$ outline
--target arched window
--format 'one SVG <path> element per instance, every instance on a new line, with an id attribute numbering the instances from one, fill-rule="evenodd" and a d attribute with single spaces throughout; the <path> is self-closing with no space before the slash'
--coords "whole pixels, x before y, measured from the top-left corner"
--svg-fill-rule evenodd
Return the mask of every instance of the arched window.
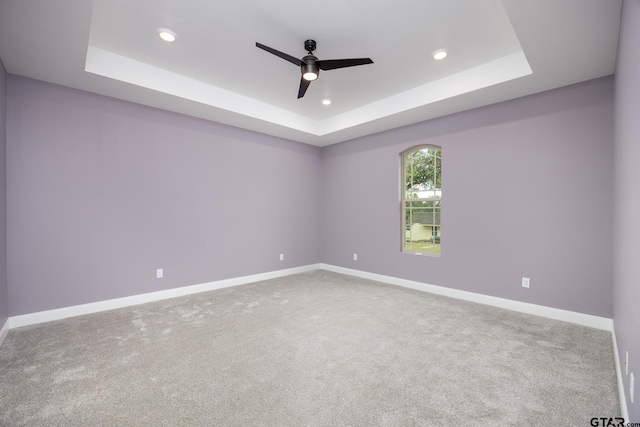
<path id="1" fill-rule="evenodd" d="M 414 147 L 402 153 L 402 229 L 402 251 L 439 256 L 441 252 L 441 215 L 442 193 L 441 167 L 442 155 L 441 146 L 423 145 Z"/>

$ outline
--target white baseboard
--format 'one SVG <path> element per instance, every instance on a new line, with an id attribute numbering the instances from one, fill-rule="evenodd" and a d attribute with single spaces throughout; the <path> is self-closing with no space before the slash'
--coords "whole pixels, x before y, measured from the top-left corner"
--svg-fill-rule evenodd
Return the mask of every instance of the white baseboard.
<path id="1" fill-rule="evenodd" d="M 73 306 L 9 317 L 10 328 L 14 328 L 36 324 L 72 317 L 136 305 L 203 292 L 266 280 L 315 270 L 319 268 L 319 263 L 305 266 L 240 277 L 182 287 L 126 297 Z"/>
<path id="2" fill-rule="evenodd" d="M 5 335 L 9 329 L 120 308 L 234 286 L 296 274 L 321 269 L 422 291 L 521 312 L 569 322 L 599 329 L 611 331 L 613 327 L 612 319 L 605 318 L 500 298 L 393 277 L 352 269 L 325 264 L 311 264 L 311 265 L 234 278 L 143 294 L 56 309 L 10 317 L 0 332 Z"/>
<path id="3" fill-rule="evenodd" d="M 612 338 L 614 355 L 615 365 L 620 403 L 620 408 L 622 417 L 629 422 L 628 409 L 626 403 L 626 398 L 622 370 L 620 363 L 620 359 L 618 349 L 615 331 L 615 328 L 612 328 Z"/>
<path id="4" fill-rule="evenodd" d="M 9 331 L 11 325 L 11 321 L 9 317 L 0 329 L 0 346 L 2 345 Z"/>
<path id="5" fill-rule="evenodd" d="M 493 306 L 520 312 L 572 323 L 603 330 L 612 331 L 613 327 L 613 319 L 601 317 L 517 301 L 470 292 L 403 279 L 352 269 L 325 264 L 320 264 L 320 268 L 330 271 L 399 286 L 459 299 Z"/>

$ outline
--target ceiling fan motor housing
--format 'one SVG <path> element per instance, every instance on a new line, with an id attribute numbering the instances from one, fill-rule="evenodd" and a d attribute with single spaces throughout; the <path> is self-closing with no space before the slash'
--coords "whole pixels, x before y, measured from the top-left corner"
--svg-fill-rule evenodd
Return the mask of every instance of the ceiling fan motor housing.
<path id="1" fill-rule="evenodd" d="M 304 46 L 306 51 L 309 52 L 313 52 L 316 48 L 316 41 L 314 40 L 309 39 L 305 41 Z"/>

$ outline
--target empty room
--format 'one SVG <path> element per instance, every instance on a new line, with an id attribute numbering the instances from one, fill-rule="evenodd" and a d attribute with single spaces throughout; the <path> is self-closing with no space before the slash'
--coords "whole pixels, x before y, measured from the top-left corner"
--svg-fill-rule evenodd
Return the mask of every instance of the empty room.
<path id="1" fill-rule="evenodd" d="M 640 190 L 640 0 L 466 0 L 242 1 L 230 2 L 153 0 L 0 0 L 0 347 L 0 426 L 456 426 L 469 423 L 484 426 L 640 426 L 639 382 L 640 368 Z"/>

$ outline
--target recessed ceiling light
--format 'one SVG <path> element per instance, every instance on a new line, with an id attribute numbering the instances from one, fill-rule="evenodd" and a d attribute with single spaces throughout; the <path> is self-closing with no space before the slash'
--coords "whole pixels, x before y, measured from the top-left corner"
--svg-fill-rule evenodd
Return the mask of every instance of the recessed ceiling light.
<path id="1" fill-rule="evenodd" d="M 447 57 L 448 53 L 446 49 L 439 49 L 435 51 L 434 51 L 432 55 L 434 60 L 441 60 Z"/>
<path id="2" fill-rule="evenodd" d="M 170 43 L 175 41 L 177 37 L 175 32 L 174 32 L 170 30 L 161 28 L 162 29 L 158 29 L 158 36 L 163 40 Z"/>
<path id="3" fill-rule="evenodd" d="M 330 105 L 332 103 L 331 99 L 327 98 L 325 98 L 322 100 L 322 104 L 326 106 Z"/>

